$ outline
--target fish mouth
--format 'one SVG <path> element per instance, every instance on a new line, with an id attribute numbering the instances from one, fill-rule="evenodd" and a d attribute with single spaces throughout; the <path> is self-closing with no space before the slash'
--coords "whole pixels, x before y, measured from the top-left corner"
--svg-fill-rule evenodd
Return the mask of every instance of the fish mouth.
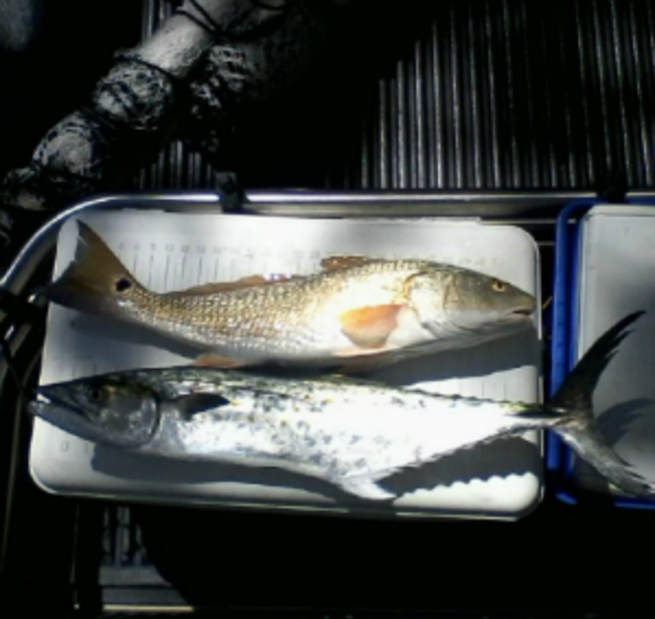
<path id="1" fill-rule="evenodd" d="M 28 411 L 32 416 L 40 418 L 57 427 L 65 431 L 77 434 L 87 434 L 93 431 L 94 425 L 84 414 L 79 408 L 72 405 L 64 399 L 58 396 L 47 387 L 40 387 L 35 390 L 37 398 L 32 401 L 28 404 Z"/>
<path id="2" fill-rule="evenodd" d="M 45 390 L 37 389 L 36 392 L 38 397 L 28 404 L 28 411 L 33 416 L 39 418 L 62 431 L 84 440 L 99 443 L 102 439 L 101 429 L 86 416 L 81 410 L 64 399 Z"/>
<path id="3" fill-rule="evenodd" d="M 52 388 L 48 386 L 45 386 L 36 388 L 36 396 L 41 399 L 36 402 L 45 405 L 53 405 L 66 410 L 82 418 L 85 418 L 83 412 L 76 407 L 72 406 L 68 401 L 58 396 Z"/>
<path id="4" fill-rule="evenodd" d="M 518 308 L 514 308 L 510 310 L 505 314 L 503 318 L 512 322 L 517 321 L 522 321 L 531 320 L 534 312 L 535 307 L 520 307 Z"/>

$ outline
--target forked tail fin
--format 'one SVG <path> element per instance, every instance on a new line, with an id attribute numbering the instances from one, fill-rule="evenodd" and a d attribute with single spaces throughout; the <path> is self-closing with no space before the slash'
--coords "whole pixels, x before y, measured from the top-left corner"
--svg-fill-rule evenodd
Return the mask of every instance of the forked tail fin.
<path id="1" fill-rule="evenodd" d="M 619 345 L 632 331 L 627 328 L 645 313 L 642 311 L 629 314 L 600 336 L 584 355 L 548 404 L 547 408 L 561 415 L 551 428 L 583 459 L 593 467 L 607 480 L 626 493 L 636 496 L 648 496 L 655 495 L 655 488 L 635 472 L 630 469 L 628 464 L 616 454 L 596 428 L 593 412 L 593 393 L 602 374 L 617 351 Z"/>

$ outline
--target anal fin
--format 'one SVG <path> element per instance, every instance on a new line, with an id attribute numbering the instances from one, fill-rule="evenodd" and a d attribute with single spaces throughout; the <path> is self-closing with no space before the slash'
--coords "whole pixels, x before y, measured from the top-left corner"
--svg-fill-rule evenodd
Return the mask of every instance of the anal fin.
<path id="1" fill-rule="evenodd" d="M 338 481 L 338 485 L 346 492 L 364 499 L 378 501 L 395 499 L 397 494 L 385 490 L 368 477 L 362 476 L 343 478 Z"/>
<path id="2" fill-rule="evenodd" d="M 190 365 L 201 367 L 212 367 L 224 369 L 230 369 L 246 367 L 252 364 L 247 362 L 225 357 L 212 353 L 205 353 L 198 356 Z"/>
<path id="3" fill-rule="evenodd" d="M 352 346 L 352 347 L 340 349 L 333 352 L 333 357 L 338 366 L 345 364 L 349 367 L 359 366 L 364 367 L 376 367 L 380 364 L 387 364 L 390 353 L 397 349 L 394 347 L 382 346 L 378 348 L 364 348 Z"/>

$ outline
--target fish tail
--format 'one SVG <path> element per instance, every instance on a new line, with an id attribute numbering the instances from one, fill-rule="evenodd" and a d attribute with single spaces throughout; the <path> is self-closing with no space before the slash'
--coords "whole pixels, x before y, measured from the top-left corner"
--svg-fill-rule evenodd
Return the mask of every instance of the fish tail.
<path id="1" fill-rule="evenodd" d="M 78 220 L 78 242 L 74 258 L 58 279 L 41 290 L 40 294 L 50 301 L 62 306 L 86 313 L 116 317 L 122 315 L 120 300 L 132 295 L 136 289 L 144 290 L 141 285 L 100 237 L 86 224 Z"/>
<path id="2" fill-rule="evenodd" d="M 649 496 L 655 493 L 654 487 L 629 468 L 629 464 L 617 455 L 597 429 L 593 412 L 593 393 L 602 374 L 617 351 L 619 345 L 632 331 L 627 329 L 645 312 L 635 312 L 625 317 L 599 337 L 578 363 L 546 407 L 560 419 L 555 418 L 551 427 L 579 456 L 593 467 L 607 480 L 628 494 L 636 496 Z"/>

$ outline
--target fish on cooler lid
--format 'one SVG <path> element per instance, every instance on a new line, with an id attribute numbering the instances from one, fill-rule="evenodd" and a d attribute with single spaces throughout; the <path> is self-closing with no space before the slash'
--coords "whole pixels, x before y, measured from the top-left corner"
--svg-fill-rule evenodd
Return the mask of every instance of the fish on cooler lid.
<path id="1" fill-rule="evenodd" d="M 270 281 L 256 274 L 233 282 L 209 283 L 183 290 L 159 293 L 146 289 L 127 269 L 102 239 L 87 225 L 78 221 L 79 236 L 75 256 L 59 278 L 41 292 L 49 301 L 74 310 L 131 323 L 199 349 L 195 365 L 235 368 L 271 364 L 301 367 L 309 365 L 347 368 L 380 367 L 409 357 L 474 346 L 533 326 L 534 297 L 506 282 L 469 269 L 423 260 L 389 260 L 360 256 L 332 256 L 323 260 L 321 272 L 309 275 L 283 277 Z"/>

